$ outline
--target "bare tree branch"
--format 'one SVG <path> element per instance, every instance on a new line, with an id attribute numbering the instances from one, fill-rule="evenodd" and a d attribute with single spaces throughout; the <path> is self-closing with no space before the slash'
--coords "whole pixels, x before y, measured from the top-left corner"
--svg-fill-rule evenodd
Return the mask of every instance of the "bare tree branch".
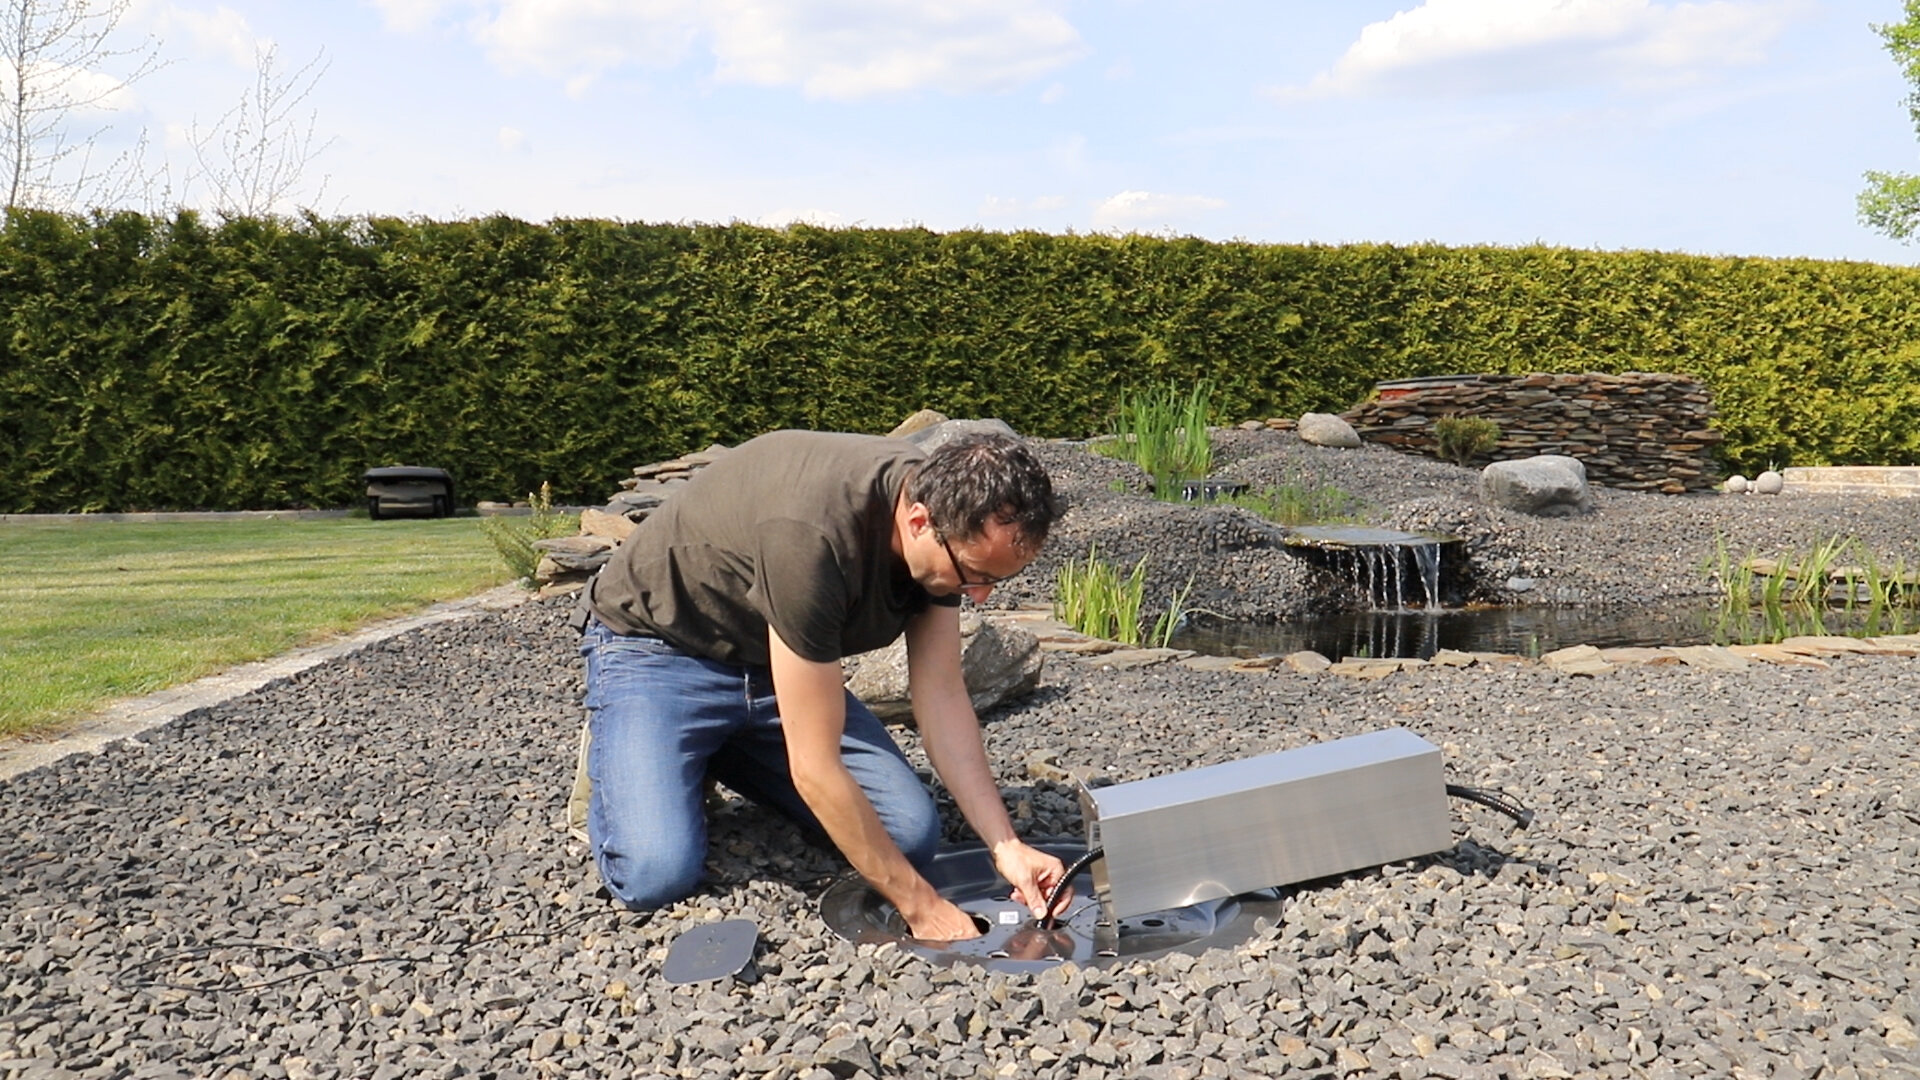
<path id="1" fill-rule="evenodd" d="M 105 105 L 116 95 L 162 66 L 157 41 L 149 36 L 132 47 L 117 47 L 112 39 L 133 0 L 0 0 L 0 182 L 6 185 L 6 206 L 65 210 L 112 205 L 128 180 L 126 154 L 103 168 L 94 160 L 98 142 L 110 124 L 76 137 L 74 120 Z M 126 74 L 110 75 L 106 67 L 126 68 Z"/>
<path id="2" fill-rule="evenodd" d="M 316 115 L 310 110 L 300 113 L 327 66 L 323 49 L 299 69 L 285 74 L 278 67 L 276 46 L 269 44 L 256 50 L 256 76 L 253 87 L 213 127 L 203 133 L 195 123 L 190 134 L 197 167 L 195 178 L 211 188 L 213 208 L 224 217 L 261 216 L 289 210 L 286 204 L 300 194 L 303 181 L 314 159 L 331 145 L 331 139 L 315 143 Z M 327 181 L 323 177 L 312 201 L 321 198 Z"/>

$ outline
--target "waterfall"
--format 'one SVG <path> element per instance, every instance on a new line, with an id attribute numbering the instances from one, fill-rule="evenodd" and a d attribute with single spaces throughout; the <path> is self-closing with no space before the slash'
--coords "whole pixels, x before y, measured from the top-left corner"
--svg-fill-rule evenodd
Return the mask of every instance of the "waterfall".
<path id="1" fill-rule="evenodd" d="M 1321 561 L 1352 583 L 1373 611 L 1399 612 L 1417 609 L 1435 611 L 1443 607 L 1442 560 L 1443 539 L 1389 530 L 1333 527 L 1302 527 L 1292 530 L 1288 545 L 1314 552 Z"/>

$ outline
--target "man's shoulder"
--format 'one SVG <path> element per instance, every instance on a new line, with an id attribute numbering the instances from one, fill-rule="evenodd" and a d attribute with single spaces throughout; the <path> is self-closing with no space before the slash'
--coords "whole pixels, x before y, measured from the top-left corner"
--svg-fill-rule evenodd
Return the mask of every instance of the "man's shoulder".
<path id="1" fill-rule="evenodd" d="M 796 455 L 828 454 L 882 458 L 925 456 L 919 447 L 905 440 L 886 436 L 860 433 L 795 429 L 782 429 L 757 436 L 740 445 L 734 453 Z"/>

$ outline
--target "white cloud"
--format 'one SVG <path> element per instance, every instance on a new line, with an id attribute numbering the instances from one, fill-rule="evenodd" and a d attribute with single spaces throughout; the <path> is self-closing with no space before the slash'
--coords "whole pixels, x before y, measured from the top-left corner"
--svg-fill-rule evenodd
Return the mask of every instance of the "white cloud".
<path id="1" fill-rule="evenodd" d="M 1136 190 L 1119 192 L 1098 205 L 1093 212 L 1093 221 L 1096 228 L 1125 230 L 1163 228 L 1208 212 L 1224 208 L 1227 204 L 1224 200 L 1207 196 L 1158 193 Z"/>
<path id="2" fill-rule="evenodd" d="M 526 149 L 527 143 L 526 133 L 522 130 L 511 126 L 502 126 L 498 132 L 498 141 L 501 148 L 510 153 L 515 153 Z"/>
<path id="3" fill-rule="evenodd" d="M 26 66 L 27 81 L 46 97 L 44 107 L 73 111 L 80 115 L 123 112 L 134 108 L 137 103 L 129 85 L 117 76 L 76 66 L 45 63 L 32 63 Z M 16 82 L 13 63 L 0 60 L 0 84 L 11 85 Z"/>
<path id="4" fill-rule="evenodd" d="M 245 16 L 229 7 L 220 6 L 211 11 L 188 8 L 172 3 L 145 5 L 139 12 L 140 23 L 151 28 L 154 36 L 170 45 L 185 40 L 188 49 L 196 56 L 219 56 L 235 66 L 250 70 L 255 68 L 258 49 L 270 46 L 271 42 L 256 35 Z"/>
<path id="5" fill-rule="evenodd" d="M 570 92 L 581 93 L 600 75 L 625 66 L 673 66 L 698 47 L 711 55 L 717 81 L 799 89 L 809 97 L 845 100 L 928 89 L 957 93 L 1001 91 L 1029 83 L 1085 54 L 1079 34 L 1058 9 L 1064 0 L 376 0 L 394 28 L 419 29 L 451 15 L 472 13 L 464 24 L 497 65 L 509 71 L 532 71 L 566 82 Z"/>
<path id="6" fill-rule="evenodd" d="M 1758 62 L 1798 7 L 1798 0 L 1706 0 L 1702 2 L 1656 3 L 1651 0 L 1427 0 L 1418 7 L 1368 25 L 1336 63 L 1305 86 L 1278 91 L 1285 98 L 1389 94 L 1486 93 L 1522 91 L 1603 81 L 1635 85 L 1689 81 L 1716 67 Z"/>
<path id="7" fill-rule="evenodd" d="M 380 10 L 385 24 L 391 29 L 408 32 L 424 29 L 440 19 L 443 14 L 450 11 L 472 7 L 470 0 L 371 0 L 374 6 Z"/>

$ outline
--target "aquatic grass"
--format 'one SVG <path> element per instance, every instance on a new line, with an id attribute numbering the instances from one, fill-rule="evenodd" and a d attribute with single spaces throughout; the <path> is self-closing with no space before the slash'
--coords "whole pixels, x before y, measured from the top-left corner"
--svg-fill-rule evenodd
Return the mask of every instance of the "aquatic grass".
<path id="1" fill-rule="evenodd" d="M 1192 581 L 1178 591 L 1146 632 L 1141 629 L 1148 561 L 1144 556 L 1125 574 L 1098 556 L 1097 549 L 1090 549 L 1085 559 L 1064 564 L 1056 577 L 1054 616 L 1080 633 L 1133 646 L 1146 645 L 1164 648 L 1185 617 L 1185 602 L 1192 589 Z"/>
<path id="2" fill-rule="evenodd" d="M 1208 429 L 1212 383 L 1202 379 L 1184 394 L 1174 385 L 1122 394 L 1112 425 L 1112 438 L 1095 445 L 1100 453 L 1137 464 L 1154 479 L 1156 492 L 1164 492 L 1171 486 L 1176 499 L 1181 481 L 1203 478 L 1211 466 L 1211 438 Z"/>
<path id="3" fill-rule="evenodd" d="M 1720 586 L 1724 606 L 1746 608 L 1752 601 L 1756 574 L 1753 565 L 1754 560 L 1751 554 L 1737 560 L 1732 556 L 1724 534 L 1716 534 L 1714 552 L 1703 572 Z"/>
<path id="4" fill-rule="evenodd" d="M 1793 636 L 1825 634 L 1827 613 L 1838 611 L 1852 617 L 1864 607 L 1868 633 L 1905 633 L 1905 627 L 1919 623 L 1920 588 L 1903 557 L 1885 564 L 1858 538 L 1834 534 L 1801 553 L 1763 559 L 1750 552 L 1736 560 L 1723 535 L 1716 535 L 1714 551 L 1704 562 L 1701 570 L 1720 587 L 1722 611 L 1716 635 L 1724 640 L 1747 644 Z M 1898 630 L 1876 629 L 1889 626 L 1903 627 Z"/>
<path id="5" fill-rule="evenodd" d="M 1838 564 L 1840 558 L 1860 542 L 1852 538 L 1835 535 L 1815 545 L 1795 566 L 1796 587 L 1792 595 L 1796 603 L 1809 604 L 1825 601 L 1830 573 Z"/>
<path id="6" fill-rule="evenodd" d="M 1229 497 L 1225 501 L 1248 510 L 1267 520 L 1286 526 L 1321 524 L 1349 524 L 1361 521 L 1365 505 L 1361 500 L 1335 485 L 1318 483 L 1304 476 L 1298 476 L 1257 493 L 1246 493 Z"/>

